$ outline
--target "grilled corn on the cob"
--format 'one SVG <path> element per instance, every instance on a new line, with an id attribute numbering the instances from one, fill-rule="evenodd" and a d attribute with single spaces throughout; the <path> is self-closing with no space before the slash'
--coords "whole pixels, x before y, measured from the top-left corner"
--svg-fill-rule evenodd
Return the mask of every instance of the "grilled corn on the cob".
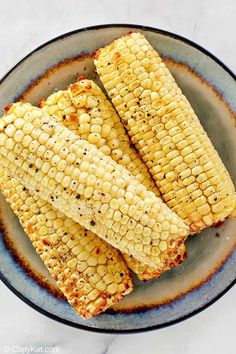
<path id="1" fill-rule="evenodd" d="M 141 33 L 132 33 L 116 40 L 104 48 L 97 51 L 95 62 L 100 78 L 124 124 L 132 141 L 140 153 L 155 181 L 165 202 L 174 211 L 190 226 L 191 232 L 197 232 L 206 227 L 223 220 L 230 215 L 235 207 L 235 190 L 229 175 L 217 153 L 186 98 L 182 93 L 168 69 L 158 54 Z"/>
<path id="2" fill-rule="evenodd" d="M 40 102 L 40 107 L 42 107 L 43 111 L 59 120 L 64 125 L 83 138 L 95 144 L 101 151 L 110 156 L 119 163 L 126 167 L 136 178 L 157 195 L 159 195 L 159 192 L 151 178 L 145 164 L 144 164 L 134 148 L 130 146 L 130 143 L 124 128 L 117 114 L 111 104 L 107 99 L 101 89 L 91 80 L 80 77 L 76 83 L 72 85 L 66 90 L 61 90 L 52 94 L 45 100 Z M 127 255 L 123 255 L 129 268 L 136 273 L 140 280 L 146 280 L 159 277 L 160 271 L 143 263 Z M 186 256 L 184 244 L 177 255 L 175 255 L 176 259 L 171 258 L 169 268 L 172 268 L 175 264 L 179 264 Z M 169 266 L 166 263 L 166 271 Z"/>
<path id="3" fill-rule="evenodd" d="M 152 266 L 159 266 L 164 268 L 170 252 L 176 253 L 179 247 L 188 234 L 188 227 L 157 197 L 140 183 L 123 167 L 101 152 L 93 145 L 78 137 L 39 109 L 28 104 L 18 103 L 12 105 L 7 113 L 0 121 L 0 153 L 2 163 L 6 169 L 28 188 L 33 191 L 44 200 L 49 202 L 66 216 L 79 223 L 122 251 Z"/>
<path id="4" fill-rule="evenodd" d="M 30 192 L 19 182 L 6 173 L 3 169 L 0 169 L 0 188 L 14 212 L 19 219 L 26 233 L 30 239 L 37 252 L 40 256 L 56 281 L 60 289 L 76 312 L 81 316 L 86 319 L 97 315 L 121 299 L 127 294 L 133 290 L 132 282 L 126 265 L 122 257 L 118 251 L 90 231 L 86 231 L 80 225 L 65 217 L 48 203 L 36 197 L 34 193 Z"/>
<path id="5" fill-rule="evenodd" d="M 72 85 L 66 90 L 61 90 L 51 95 L 44 101 L 40 100 L 40 107 L 49 115 L 53 116 L 65 126 L 84 139 L 97 146 L 100 151 L 128 169 L 138 180 L 157 195 L 160 195 L 159 191 L 151 177 L 145 164 L 135 149 L 130 142 L 128 137 L 118 115 L 102 91 L 92 80 L 88 80 L 83 77 L 79 77 L 78 81 Z"/>

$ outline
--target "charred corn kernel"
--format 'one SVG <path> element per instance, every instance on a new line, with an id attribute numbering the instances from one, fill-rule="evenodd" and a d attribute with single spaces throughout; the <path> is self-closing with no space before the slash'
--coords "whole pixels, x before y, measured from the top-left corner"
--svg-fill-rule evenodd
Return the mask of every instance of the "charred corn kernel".
<path id="1" fill-rule="evenodd" d="M 143 182 L 151 190 L 159 196 L 159 192 L 148 175 L 146 166 L 141 161 L 135 150 L 131 147 L 123 126 L 119 118 L 109 102 L 100 89 L 93 81 L 84 79 L 71 86 L 67 91 L 61 91 L 54 93 L 46 99 L 42 108 L 48 115 L 53 107 L 53 115 L 66 126 L 77 134 L 93 143 L 105 154 L 110 156 L 128 169 L 138 180 Z M 141 264 L 140 267 L 137 266 L 139 262 L 132 257 L 126 256 L 126 262 L 129 268 L 135 271 L 141 271 L 146 268 L 145 264 Z M 95 112 L 93 108 L 89 108 L 87 101 L 89 97 L 99 98 L 98 108 Z M 66 108 L 70 105 L 77 107 L 77 116 L 70 116 L 66 115 Z M 104 169 L 100 168 L 96 172 L 96 176 L 102 178 L 105 173 Z M 91 133 L 95 133 L 100 134 L 99 139 L 91 140 Z M 120 233 L 124 236 L 125 230 L 120 228 Z M 117 221 L 118 214 L 114 214 L 114 220 Z M 100 194 L 98 194 L 96 199 L 100 200 Z M 151 270 L 149 270 L 149 277 L 151 280 Z M 154 269 L 153 277 L 156 277 L 156 272 Z M 103 138 L 103 144 L 99 144 Z M 123 184 L 119 181 L 120 186 Z M 142 278 L 141 274 L 137 275 Z M 125 218 L 120 222 L 125 221 Z"/>
<path id="2" fill-rule="evenodd" d="M 50 115 L 53 108 L 53 116 L 64 125 L 74 132 L 98 147 L 105 155 L 110 155 L 115 161 L 124 166 L 141 182 L 148 188 L 150 188 L 155 194 L 160 195 L 159 191 L 152 179 L 145 164 L 144 164 L 134 148 L 132 147 L 121 121 L 111 104 L 107 99 L 101 89 L 91 80 L 83 79 L 70 86 L 67 90 L 56 92 L 49 96 L 43 103 L 43 111 Z M 67 107 L 72 107 L 76 113 L 70 114 L 66 113 Z M 96 102 L 96 108 L 93 107 Z"/>
<path id="3" fill-rule="evenodd" d="M 222 221 L 232 213 L 236 205 L 235 190 L 230 177 L 217 153 L 186 98 L 178 87 L 174 79 L 157 52 L 152 47 L 141 33 L 132 33 L 116 40 L 111 44 L 99 50 L 96 56 L 95 63 L 102 82 L 128 132 L 129 136 L 147 165 L 160 191 L 162 198 L 190 227 L 191 232 L 197 232 L 209 225 L 209 220 L 212 220 L 212 224 Z M 123 67 L 126 63 L 131 79 L 129 84 L 123 79 L 122 91 L 127 91 L 129 99 L 132 105 L 127 106 L 125 97 L 118 88 L 125 73 Z M 113 81 L 108 69 L 108 63 L 117 67 L 117 76 L 119 80 Z M 203 186 L 204 181 L 208 181 L 212 187 L 211 195 L 207 195 Z M 201 195 L 192 204 L 191 193 L 195 190 L 201 191 Z M 222 197 L 219 193 L 218 187 L 222 183 L 227 197 Z M 136 91 L 138 87 L 140 92 L 145 93 L 145 101 L 143 101 L 142 94 L 137 96 Z M 174 199 L 168 198 L 171 190 L 175 191 Z M 126 49 L 126 54 L 119 50 L 121 43 Z M 217 175 L 217 184 L 214 184 L 210 179 Z M 202 216 L 202 211 L 209 210 L 204 219 Z M 205 204 L 210 207 L 206 209 L 202 209 Z M 135 90 L 130 85 L 135 82 Z M 132 51 L 135 46 L 135 53 Z"/>
<path id="4" fill-rule="evenodd" d="M 136 273 L 138 278 L 143 281 L 145 280 L 149 280 L 155 278 L 159 278 L 162 272 L 162 267 L 157 267 L 159 266 L 154 267 L 150 266 L 138 261 L 134 257 L 123 254 L 124 258 L 127 263 L 128 267 L 135 273 Z M 182 244 L 179 249 L 180 250 L 176 253 L 175 251 L 169 250 L 168 254 L 169 256 L 167 268 L 166 270 L 171 268 L 180 264 L 186 259 L 187 255 L 186 250 L 183 244 Z"/>
<path id="5" fill-rule="evenodd" d="M 28 104 L 18 103 L 12 105 L 9 113 L 15 115 L 15 119 L 24 118 L 26 123 L 31 123 L 43 132 L 45 126 L 52 130 L 47 140 L 53 140 L 61 146 L 61 151 L 52 147 L 53 155 L 57 154 L 65 163 L 65 167 L 69 165 L 70 173 L 66 174 L 66 169 L 64 169 L 65 176 L 61 183 L 56 184 L 54 179 L 49 177 L 47 173 L 42 171 L 43 178 L 41 182 L 36 181 L 35 176 L 36 171 L 35 162 L 38 157 L 38 151 L 35 152 L 29 165 L 26 157 L 22 154 L 23 146 L 19 143 L 20 147 L 17 155 L 13 152 L 5 149 L 4 145 L 0 145 L 0 152 L 2 164 L 9 172 L 13 172 L 15 177 L 30 190 L 43 199 L 50 203 L 58 210 L 68 217 L 79 223 L 122 251 L 152 266 L 161 264 L 165 270 L 166 254 L 172 243 L 176 241 L 181 244 L 188 234 L 188 227 L 152 192 L 148 191 L 146 187 L 135 179 L 126 169 L 101 152 L 93 145 L 82 139 L 39 109 Z M 159 254 L 160 250 L 152 245 L 143 245 L 134 232 L 131 240 L 125 243 L 126 235 L 118 233 L 122 223 L 108 218 L 101 213 L 102 205 L 108 204 L 108 210 L 114 210 L 110 201 L 118 199 L 117 192 L 104 193 L 103 187 L 106 180 L 112 186 L 116 186 L 116 178 L 122 176 L 125 188 L 121 188 L 125 197 L 130 187 L 133 192 L 133 198 L 131 202 L 126 201 L 129 207 L 127 213 L 136 226 L 141 225 L 149 227 L 151 231 L 150 241 L 152 238 L 152 232 L 156 232 L 156 224 L 165 220 L 169 222 L 169 237 L 167 241 L 167 249 Z M 85 192 L 88 187 L 87 180 L 81 182 L 82 190 L 78 186 L 74 191 L 68 187 L 74 170 L 78 169 L 82 175 L 87 169 L 86 164 L 93 163 L 98 168 L 103 166 L 104 170 L 113 171 L 105 173 L 103 180 L 97 179 L 92 192 L 101 191 L 105 201 L 98 202 L 93 198 L 93 194 Z M 5 131 L 7 127 L 6 115 L 1 118 L 0 135 L 5 137 L 1 140 L 7 140 L 8 136 Z M 15 109 L 19 105 L 32 114 L 23 117 L 16 116 Z M 61 154 L 62 149 L 74 154 L 77 162 L 68 164 L 67 156 Z M 146 204 L 150 211 L 133 219 L 138 206 L 144 208 Z M 64 193 L 57 195 L 55 192 L 57 188 L 68 190 L 68 194 Z M 172 234 L 171 225 L 177 225 L 179 234 Z M 155 215 L 154 223 L 148 224 L 152 219 L 152 215 Z M 16 157 L 19 162 L 19 167 L 15 162 Z M 126 225 L 126 234 L 129 229 Z M 95 171 L 89 175 L 95 175 Z"/>
<path id="6" fill-rule="evenodd" d="M 117 302 L 132 290 L 132 282 L 126 265 L 118 251 L 90 231 L 87 231 L 78 224 L 63 216 L 49 204 L 40 199 L 31 192 L 26 190 L 24 186 L 1 169 L 0 172 L 0 188 L 14 212 L 18 217 L 26 233 L 32 242 L 37 252 L 43 260 L 61 290 L 75 311 L 84 318 L 88 319 L 98 314 Z M 91 256 L 87 259 L 84 255 L 84 244 L 89 245 L 90 252 Z M 49 229 L 46 225 L 46 220 L 52 220 L 53 224 Z M 111 285 L 107 286 L 105 280 L 105 276 L 109 276 Z M 88 302 L 83 298 L 84 294 L 88 295 Z M 120 291 L 119 286 L 124 284 L 124 290 Z M 99 279 L 96 283 L 96 274 L 99 275 Z M 85 261 L 83 267 L 81 267 L 81 261 Z M 103 260 L 98 256 L 103 253 Z M 103 268 L 103 273 L 99 272 L 101 267 Z M 76 285 L 84 279 L 80 286 Z M 67 275 L 67 269 L 71 270 Z M 103 300 L 101 305 L 99 300 Z"/>

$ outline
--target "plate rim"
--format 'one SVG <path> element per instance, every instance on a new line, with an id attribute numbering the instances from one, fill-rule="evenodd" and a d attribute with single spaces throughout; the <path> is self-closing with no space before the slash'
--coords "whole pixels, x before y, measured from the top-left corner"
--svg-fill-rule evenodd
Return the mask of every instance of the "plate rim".
<path id="1" fill-rule="evenodd" d="M 43 315 L 60 323 L 79 329 L 97 333 L 116 334 L 131 334 L 151 331 L 171 326 L 175 324 L 179 323 L 196 315 L 209 307 L 226 294 L 236 283 L 236 278 L 222 291 L 204 305 L 186 315 L 162 324 L 152 326 L 144 328 L 123 330 L 111 329 L 106 329 L 91 327 L 87 325 L 79 324 L 65 319 L 51 313 L 43 309 L 34 303 L 21 293 L 9 282 L 0 270 L 0 279 L 8 288 L 11 291 L 20 299 L 25 303 Z M 185 37 L 169 31 L 154 27 L 145 25 L 121 23 L 109 24 L 102 24 L 84 27 L 67 32 L 53 38 L 45 42 L 31 51 L 10 68 L 7 72 L 0 80 L 0 86 L 17 67 L 36 52 L 59 40 L 69 37 L 72 35 L 87 31 L 108 28 L 121 28 L 123 27 L 136 28 L 149 31 L 173 38 L 185 43 L 197 49 L 209 57 L 219 65 L 236 81 L 236 76 L 231 69 L 228 68 L 222 61 L 202 46 Z"/>

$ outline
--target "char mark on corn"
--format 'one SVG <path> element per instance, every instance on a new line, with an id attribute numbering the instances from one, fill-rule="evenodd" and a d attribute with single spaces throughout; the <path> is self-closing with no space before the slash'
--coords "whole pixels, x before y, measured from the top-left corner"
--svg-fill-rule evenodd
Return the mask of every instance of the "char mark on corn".
<path id="1" fill-rule="evenodd" d="M 58 210 L 84 227 L 93 232 L 118 249 L 152 266 L 161 266 L 164 270 L 169 248 L 178 248 L 187 236 L 189 228 L 157 197 L 129 173 L 125 168 L 106 156 L 93 145 L 76 135 L 40 109 L 27 104 L 18 103 L 13 105 L 5 116 L 0 120 L 0 152 L 2 164 L 19 181 L 41 198 L 50 203 Z"/>
<path id="2" fill-rule="evenodd" d="M 170 72 L 161 58 L 141 33 L 133 33 L 116 40 L 111 44 L 99 50 L 95 63 L 98 73 L 103 84 L 131 138 L 154 179 L 163 199 L 171 209 L 189 225 L 192 233 L 201 231 L 205 227 L 215 224 L 231 215 L 235 207 L 235 190 L 231 179 L 219 156 L 199 121 L 187 99 L 179 88 Z"/>

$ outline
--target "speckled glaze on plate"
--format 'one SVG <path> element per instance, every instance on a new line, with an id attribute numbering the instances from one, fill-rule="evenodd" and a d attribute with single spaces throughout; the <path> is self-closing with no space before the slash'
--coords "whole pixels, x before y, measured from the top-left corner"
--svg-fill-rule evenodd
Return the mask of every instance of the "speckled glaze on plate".
<path id="1" fill-rule="evenodd" d="M 102 332 L 113 332 L 125 333 L 160 328 L 180 321 L 202 310 L 219 298 L 236 282 L 236 220 L 228 220 L 219 228 L 210 228 L 187 240 L 188 259 L 180 266 L 162 275 L 160 279 L 147 282 L 140 282 L 134 277 L 135 291 L 110 310 L 96 318 L 86 321 L 78 317 L 66 302 L 46 269 L 32 247 L 30 242 L 1 195 L 0 197 L 0 221 L 1 225 L 0 244 L 0 276 L 4 283 L 23 300 L 42 313 L 61 322 L 75 327 Z M 218 60 L 205 50 L 193 43 L 174 34 L 157 29 L 134 25 L 102 25 L 78 30 L 61 36 L 43 45 L 31 53 L 13 68 L 2 80 L 0 86 L 0 111 L 9 103 L 19 99 L 37 104 L 40 99 L 46 97 L 56 89 L 64 88 L 69 83 L 75 81 L 78 75 L 85 75 L 98 81 L 90 54 L 98 48 L 129 31 L 141 31 L 162 56 L 185 94 L 186 94 L 234 180 L 236 183 L 236 83 L 234 75 Z"/>

